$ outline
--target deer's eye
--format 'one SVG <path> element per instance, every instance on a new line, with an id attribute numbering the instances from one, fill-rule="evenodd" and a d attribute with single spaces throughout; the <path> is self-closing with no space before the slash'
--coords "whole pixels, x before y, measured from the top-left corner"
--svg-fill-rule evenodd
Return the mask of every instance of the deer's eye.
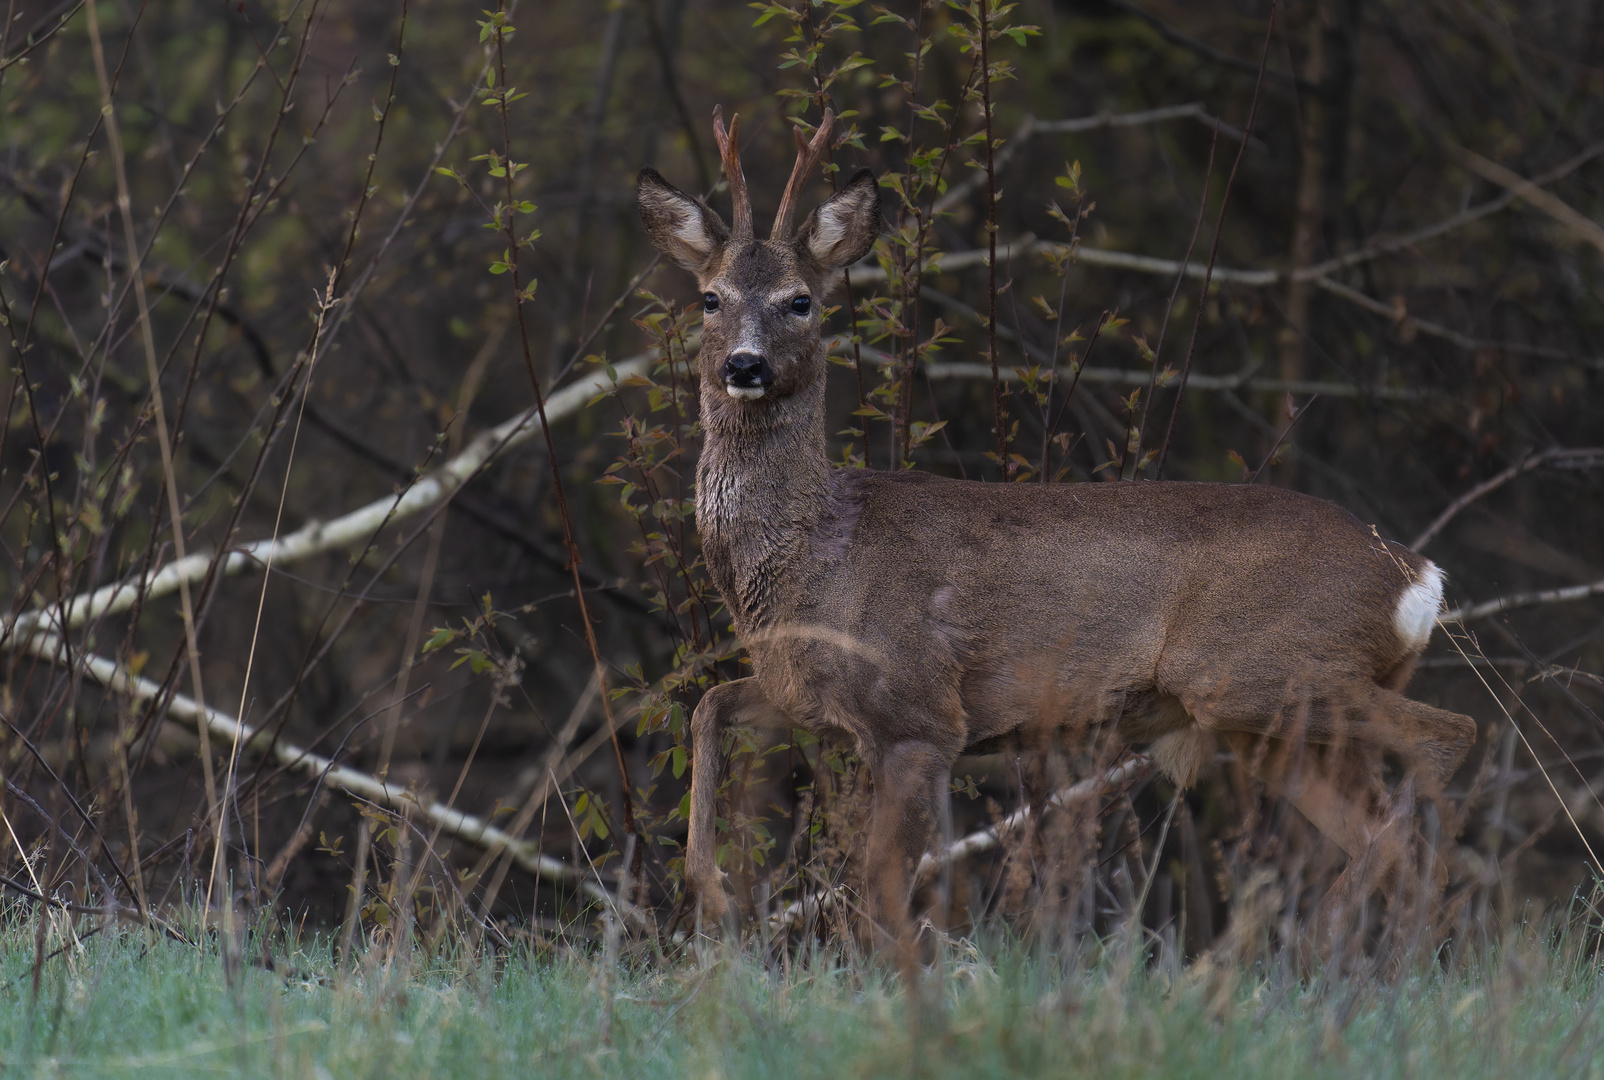
<path id="1" fill-rule="evenodd" d="M 719 304 L 719 299 L 713 292 L 706 292 L 703 297 L 704 312 L 713 312 L 718 310 Z"/>
<path id="2" fill-rule="evenodd" d="M 811 302 L 810 297 L 802 295 L 794 298 L 791 303 L 791 310 L 798 315 L 806 315 L 810 312 Z"/>

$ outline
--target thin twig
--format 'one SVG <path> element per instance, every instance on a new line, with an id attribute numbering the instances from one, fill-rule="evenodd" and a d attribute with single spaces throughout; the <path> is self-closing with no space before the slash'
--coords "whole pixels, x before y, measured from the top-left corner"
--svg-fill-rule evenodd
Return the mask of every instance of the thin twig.
<path id="1" fill-rule="evenodd" d="M 1241 144 L 1228 177 L 1215 227 L 1208 264 L 1204 275 L 1188 349 L 1183 364 L 1169 421 L 1156 463 L 1155 476 L 1161 480 L 1181 407 L 1208 297 L 1226 217 L 1237 174 L 1248 144 L 1246 137 Z M 1258 75 L 1244 131 L 1251 136 L 1262 89 L 1279 2 L 1272 0 Z"/>
<path id="2" fill-rule="evenodd" d="M 1261 462 L 1243 482 L 1250 486 L 1254 484 L 1267 465 L 1275 458 L 1278 451 L 1296 423 L 1321 395 L 1315 394 L 1300 408 L 1292 408 L 1286 425 L 1282 428 L 1270 450 Z M 1290 395 L 1288 397 L 1290 406 Z"/>
<path id="3" fill-rule="evenodd" d="M 989 57 L 990 11 L 988 0 L 979 0 L 977 12 L 985 150 L 986 206 L 988 301 L 986 325 L 994 411 L 994 426 L 999 468 L 1004 481 L 1012 479 L 1018 468 L 1009 459 L 1008 400 L 1005 385 L 998 375 L 997 324 L 997 283 L 996 272 L 997 238 L 995 170 L 994 159 L 993 119 Z"/>
<path id="4" fill-rule="evenodd" d="M 1577 820 L 1568 801 L 1563 797 L 1523 729 L 1505 705 L 1502 697 L 1495 691 L 1483 673 L 1484 669 L 1492 671 L 1510 697 L 1521 705 L 1560 749 L 1577 774 L 1581 774 L 1574 761 L 1542 723 L 1541 719 L 1521 699 L 1519 694 L 1510 687 L 1495 667 L 1483 668 L 1472 664 L 1460 638 L 1468 639 L 1478 655 L 1482 655 L 1479 646 L 1470 634 L 1456 634 L 1449 632 L 1448 637 L 1456 650 L 1488 692 L 1530 755 L 1589 856 L 1593 873 L 1604 876 L 1604 862 L 1597 856 Z M 1456 621 L 1455 614 L 1451 612 L 1441 618 L 1438 623 L 1443 624 Z M 1596 583 L 1604 592 L 1604 582 Z"/>
<path id="5" fill-rule="evenodd" d="M 1045 442 L 1049 445 L 1055 436 L 1080 382 L 1087 372 L 1087 363 L 1091 354 L 1111 316 L 1110 311 L 1104 310 L 1100 315 L 1079 362 L 1075 366 L 1070 384 L 1057 413 L 1045 433 Z M 1053 377 L 1057 378 L 1056 370 Z"/>
<path id="6" fill-rule="evenodd" d="M 594 705 L 599 687 L 592 677 L 572 710 L 566 723 L 554 740 L 540 766 L 541 777 L 516 815 L 506 828 L 509 835 L 521 839 L 539 809 L 542 813 L 555 783 L 560 783 L 559 768 L 562 776 L 567 776 L 572 765 L 564 761 L 577 730 Z M 498 860 L 492 879 L 482 892 L 480 918 L 488 921 L 512 860 L 511 851 L 488 848 L 464 880 L 478 882 L 493 859 Z"/>
<path id="7" fill-rule="evenodd" d="M 615 916 L 622 920 L 627 916 L 638 925 L 647 925 L 645 915 L 625 898 L 613 898 L 602 885 L 600 872 L 583 843 L 577 825 L 553 775 L 552 779 L 553 791 L 574 833 L 580 853 L 583 854 L 596 880 L 595 890 L 608 897 L 608 904 Z M 635 843 L 638 837 L 632 834 L 627 837 L 626 843 Z"/>
<path id="8" fill-rule="evenodd" d="M 77 0 L 69 10 L 63 14 L 49 30 L 36 36 L 30 33 L 26 46 L 0 58 L 0 76 L 12 66 L 23 60 L 36 49 L 52 40 L 57 34 L 69 24 L 73 16 L 84 7 L 87 0 Z M 5 39 L 9 39 L 9 19 Z M 0 40 L 0 47 L 4 44 L 4 40 Z"/>
<path id="9" fill-rule="evenodd" d="M 1585 468 L 1604 467 L 1604 448 L 1582 448 L 1574 449 L 1555 448 L 1542 452 L 1529 454 L 1493 477 L 1477 485 L 1452 501 L 1410 545 L 1411 550 L 1419 551 L 1466 507 L 1519 476 L 1545 465 L 1553 465 L 1560 468 Z"/>
<path id="10" fill-rule="evenodd" d="M 135 292 L 139 326 L 170 519 L 170 532 L 176 559 L 185 559 L 185 543 L 181 504 L 161 386 L 159 368 L 137 238 L 134 227 L 126 162 L 100 35 L 96 4 L 86 8 L 91 50 L 101 94 L 103 116 L 116 179 L 118 208 L 130 261 L 129 273 Z M 187 579 L 179 580 L 180 603 L 193 698 L 203 710 L 205 700 L 194 609 Z M 223 816 L 215 781 L 209 735 L 204 724 L 198 728 L 209 821 L 214 831 L 222 829 Z M 217 848 L 222 846 L 219 834 Z"/>
<path id="11" fill-rule="evenodd" d="M 1220 126 L 1217 120 L 1212 131 L 1209 152 L 1203 177 L 1194 228 L 1177 272 L 1166 306 L 1153 354 L 1153 368 L 1148 384 L 1140 423 L 1137 430 L 1136 445 L 1132 455 L 1132 469 L 1122 469 L 1122 478 L 1133 480 L 1135 469 L 1140 467 L 1142 446 L 1145 442 L 1145 433 L 1159 374 L 1163 367 L 1161 359 L 1168 326 L 1187 269 L 1191 264 L 1191 256 L 1205 218 Z"/>
<path id="12" fill-rule="evenodd" d="M 548 464 L 560 519 L 584 637 L 592 658 L 620 778 L 620 795 L 625 833 L 632 838 L 638 835 L 629 773 L 617 735 L 605 665 L 589 612 L 580 567 L 581 559 L 574 532 L 556 447 L 550 430 L 543 391 L 534 363 L 526 317 L 519 242 L 516 229 L 518 203 L 513 194 L 517 170 L 513 162 L 509 115 L 509 94 L 504 51 L 505 35 L 498 19 L 505 16 L 500 12 L 494 32 L 495 54 L 502 93 L 495 97 L 501 130 L 504 166 L 505 216 L 501 222 L 507 245 L 505 256 L 525 370 L 529 379 L 546 446 Z"/>

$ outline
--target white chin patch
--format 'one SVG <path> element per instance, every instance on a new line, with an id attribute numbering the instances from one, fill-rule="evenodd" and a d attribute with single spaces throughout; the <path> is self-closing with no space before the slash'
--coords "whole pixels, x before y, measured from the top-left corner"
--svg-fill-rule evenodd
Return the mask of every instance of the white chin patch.
<path id="1" fill-rule="evenodd" d="M 737 399 L 751 401 L 760 399 L 764 396 L 765 390 L 762 386 L 740 387 L 726 383 L 727 394 Z"/>
<path id="2" fill-rule="evenodd" d="M 1394 615 L 1394 626 L 1401 640 L 1410 651 L 1420 651 L 1427 644 L 1443 604 L 1444 588 L 1444 574 L 1438 566 L 1428 562 L 1417 580 L 1405 590 L 1399 599 Z"/>

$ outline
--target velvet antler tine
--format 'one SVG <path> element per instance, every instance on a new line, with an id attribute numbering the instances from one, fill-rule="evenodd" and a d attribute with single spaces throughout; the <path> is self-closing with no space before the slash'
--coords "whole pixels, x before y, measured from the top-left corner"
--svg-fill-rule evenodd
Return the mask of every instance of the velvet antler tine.
<path id="1" fill-rule="evenodd" d="M 739 158 L 738 137 L 739 114 L 733 115 L 727 132 L 724 125 L 721 107 L 716 105 L 713 111 L 715 137 L 720 151 L 723 170 L 728 181 L 732 200 L 732 236 L 738 238 L 749 238 L 753 236 L 752 213 L 750 200 Z"/>
<path id="2" fill-rule="evenodd" d="M 835 116 L 827 107 L 812 141 L 805 144 L 799 129 L 793 129 L 797 144 L 797 158 L 790 178 L 783 195 L 775 218 L 771 236 L 771 241 L 783 241 L 789 238 L 792 219 L 808 178 L 828 143 Z"/>

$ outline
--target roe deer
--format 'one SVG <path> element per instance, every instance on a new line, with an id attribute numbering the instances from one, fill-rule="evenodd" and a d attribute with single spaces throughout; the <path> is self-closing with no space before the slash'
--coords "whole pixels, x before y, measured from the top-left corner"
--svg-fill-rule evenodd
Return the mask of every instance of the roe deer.
<path id="1" fill-rule="evenodd" d="M 831 467 L 826 457 L 823 301 L 841 270 L 869 252 L 881 227 L 876 177 L 862 169 L 792 232 L 791 217 L 832 128 L 830 112 L 799 154 L 768 240 L 756 239 L 732 121 L 727 132 L 716 109 L 713 123 L 734 203 L 733 225 L 647 168 L 638 177 L 638 207 L 653 245 L 699 280 L 705 312 L 699 365 L 704 439 L 697 475 L 696 516 L 706 564 L 750 656 L 754 674 L 710 689 L 693 713 L 693 778 L 685 880 L 710 921 L 725 916 L 729 903 L 715 859 L 715 805 L 725 730 L 733 724 L 845 731 L 872 772 L 873 794 L 867 857 L 871 911 L 896 926 L 906 917 L 909 871 L 925 848 L 953 761 L 969 747 L 1037 721 L 1113 722 L 1121 739 L 1152 743 L 1156 762 L 1183 785 L 1217 735 L 1351 857 L 1348 873 L 1367 862 L 1372 883 L 1402 858 L 1398 805 L 1411 809 L 1415 782 L 1436 790 L 1455 771 L 1477 734 L 1473 720 L 1402 696 L 1443 600 L 1441 570 L 1322 499 L 1271 487 L 1181 482 L 1033 484 L 965 482 L 926 474 Z M 1302 741 L 1338 748 L 1329 756 L 1359 768 L 1288 776 L 1273 767 Z M 1395 754 L 1406 770 L 1390 819 L 1379 771 L 1380 753 Z"/>

